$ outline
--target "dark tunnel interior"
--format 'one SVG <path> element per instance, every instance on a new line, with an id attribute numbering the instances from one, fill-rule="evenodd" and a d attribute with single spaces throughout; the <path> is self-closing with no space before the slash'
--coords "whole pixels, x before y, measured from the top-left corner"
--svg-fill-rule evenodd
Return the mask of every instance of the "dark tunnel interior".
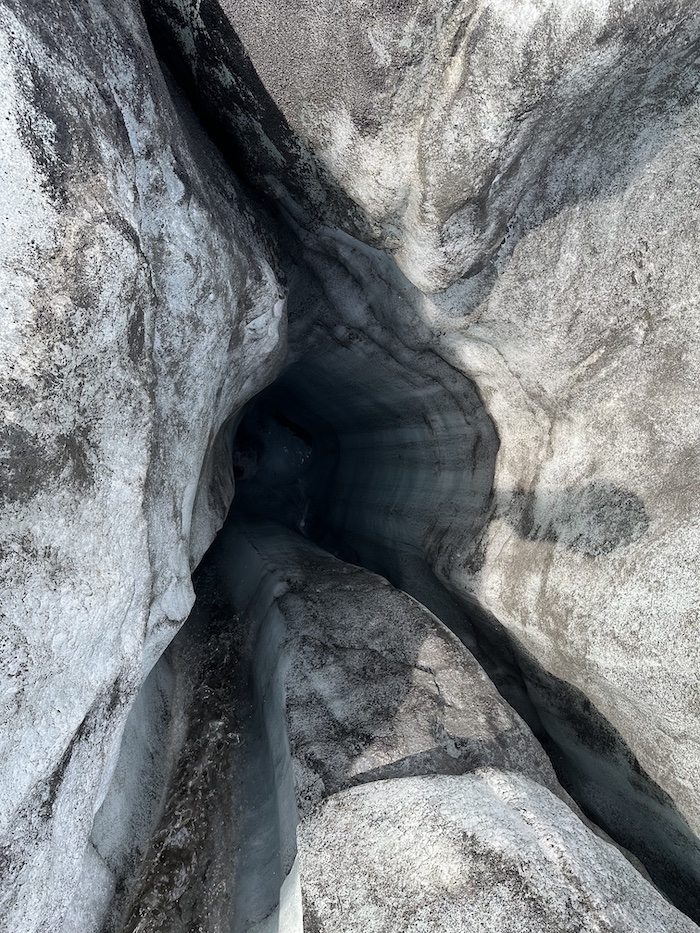
<path id="1" fill-rule="evenodd" d="M 477 600 L 449 590 L 448 580 L 439 577 L 443 531 L 452 522 L 464 539 L 476 539 L 489 514 L 498 437 L 472 385 L 467 384 L 463 398 L 435 380 L 412 386 L 378 363 L 353 363 L 343 353 L 292 365 L 245 409 L 235 435 L 233 461 L 237 488 L 231 518 L 271 520 L 285 524 L 339 558 L 377 572 L 435 613 L 473 652 L 506 700 L 526 721 L 548 753 L 562 784 L 592 821 L 642 863 L 657 886 L 690 917 L 700 921 L 700 845 L 670 799 L 643 770 L 622 737 L 579 690 L 545 670 Z"/>

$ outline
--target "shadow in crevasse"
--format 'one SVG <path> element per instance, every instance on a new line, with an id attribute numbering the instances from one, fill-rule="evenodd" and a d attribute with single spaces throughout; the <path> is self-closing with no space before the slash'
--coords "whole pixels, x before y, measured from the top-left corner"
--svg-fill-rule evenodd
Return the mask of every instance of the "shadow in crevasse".
<path id="1" fill-rule="evenodd" d="M 658 786 L 642 767 L 621 735 L 580 690 L 549 672 L 494 617 L 475 602 L 462 599 L 460 603 L 477 633 L 476 655 L 503 696 L 523 715 L 549 755 L 561 783 L 591 819 L 619 843 L 640 859 L 655 883 L 677 906 L 696 922 L 700 922 L 700 842 L 680 813 L 669 795 Z"/>
<path id="2" fill-rule="evenodd" d="M 446 588 L 424 558 L 414 557 L 410 573 L 403 572 L 392 580 L 434 612 L 469 647 L 505 700 L 525 720 L 548 754 L 561 784 L 595 824 L 642 862 L 656 886 L 696 923 L 700 923 L 700 842 L 669 796 L 645 771 L 619 732 L 578 688 L 548 671 L 497 619 L 477 602 Z M 393 553 L 378 567 L 376 548 L 372 550 L 373 569 L 392 579 L 392 572 L 401 567 Z M 577 546 L 590 549 L 594 540 L 609 542 L 609 535 L 577 542 Z M 354 560 L 362 563 L 361 547 Z"/>
<path id="3" fill-rule="evenodd" d="M 457 488 L 448 483 L 443 489 L 424 461 L 437 441 L 431 432 L 406 434 L 407 394 L 398 392 L 396 413 L 381 416 L 357 399 L 371 395 L 367 378 L 354 388 L 337 382 L 335 401 L 332 379 L 323 380 L 297 365 L 250 405 L 242 420 L 234 456 L 238 477 L 237 508 L 244 513 L 283 520 L 334 555 L 380 574 L 430 608 L 471 649 L 505 699 L 524 718 L 548 752 L 561 782 L 590 818 L 643 863 L 655 883 L 689 916 L 700 921 L 700 843 L 669 797 L 644 770 L 620 734 L 577 688 L 547 671 L 498 620 L 475 601 L 450 591 L 437 577 L 421 548 L 419 535 L 408 519 L 420 513 L 428 496 L 429 511 L 447 512 Z M 641 498 L 613 483 L 593 482 L 577 490 L 530 492 L 519 490 L 495 495 L 496 505 L 524 539 L 552 541 L 595 559 L 640 539 L 650 523 Z M 406 437 L 417 450 L 415 461 L 400 459 Z M 423 424 L 420 396 L 414 396 L 414 425 Z M 407 500 L 387 508 L 387 500 L 399 490 Z M 391 417 L 395 419 L 396 436 L 391 443 Z M 416 476 L 401 476 L 401 471 L 416 469 Z M 443 413 L 449 401 L 447 395 L 439 402 Z M 391 400 L 383 397 L 379 407 L 391 405 Z"/>
<path id="4" fill-rule="evenodd" d="M 447 589 L 425 560 L 415 557 L 409 574 L 403 573 L 392 580 L 434 612 L 468 646 L 504 698 L 528 724 L 548 754 L 561 783 L 593 822 L 640 860 L 659 889 L 696 923 L 700 923 L 700 842 L 667 793 L 644 770 L 621 734 L 578 688 L 548 671 L 495 617 L 475 601 Z M 374 569 L 390 578 L 398 565 L 394 554 L 388 555 L 384 567 L 377 567 L 376 550 L 371 552 Z M 354 559 L 363 562 L 359 553 Z"/>
<path id="5" fill-rule="evenodd" d="M 477 632 L 475 653 L 505 698 L 523 715 L 547 751 L 561 782 L 590 818 L 642 861 L 654 881 L 690 918 L 700 922 L 700 842 L 669 797 L 644 770 L 621 735 L 578 688 L 548 672 L 495 617 L 476 602 L 456 596 Z M 643 500 L 622 486 L 596 480 L 578 490 L 499 491 L 494 496 L 496 508 L 523 539 L 554 543 L 590 557 L 603 556 L 643 538 L 650 522 Z"/>
<path id="6" fill-rule="evenodd" d="M 163 657 L 179 683 L 171 716 L 182 734 L 157 826 L 133 884 L 120 933 L 131 933 L 165 923 L 169 933 L 183 933 L 196 928 L 249 931 L 272 916 L 286 896 L 279 888 L 294 864 L 296 812 L 303 816 L 325 798 L 345 788 L 377 780 L 424 774 L 465 774 L 479 767 L 501 767 L 550 780 L 544 757 L 517 717 L 505 717 L 484 687 L 480 670 L 466 650 L 459 668 L 453 643 L 416 602 L 362 568 L 338 560 L 286 526 L 266 520 L 241 522 L 233 512 L 194 576 L 197 606 Z M 445 661 L 453 702 L 446 704 L 431 664 Z M 480 717 L 470 715 L 477 705 Z"/>
<path id="7" fill-rule="evenodd" d="M 180 683 L 173 719 L 185 728 L 161 817 L 139 874 L 134 880 L 124 930 L 134 929 L 151 915 L 168 916 L 175 932 L 216 914 L 240 929 L 274 910 L 292 855 L 293 790 L 284 775 L 286 739 L 281 699 L 274 694 L 276 641 L 295 623 L 305 659 L 294 671 L 294 686 L 307 700 L 313 695 L 319 672 L 332 672 L 333 695 L 342 697 L 336 726 L 345 737 L 342 744 L 326 738 L 312 717 L 312 735 L 292 737 L 330 790 L 369 780 L 454 768 L 468 770 L 491 752 L 477 742 L 465 743 L 459 762 L 434 750 L 366 770 L 337 784 L 339 775 L 355 774 L 351 761 L 338 761 L 337 748 L 348 740 L 356 754 L 371 747 L 383 722 L 393 722 L 406 694 L 412 668 L 400 660 L 419 658 L 422 645 L 398 624 L 408 611 L 394 595 L 394 615 L 380 622 L 387 651 L 366 654 L 356 649 L 378 605 L 389 607 L 390 590 L 378 603 L 365 574 L 332 558 L 328 552 L 379 573 L 438 615 L 470 648 L 504 697 L 529 725 L 552 759 L 558 778 L 590 818 L 641 860 L 654 881 L 687 915 L 700 920 L 700 847 L 668 795 L 646 774 L 618 732 L 576 688 L 546 671 L 493 616 L 476 603 L 446 590 L 411 536 L 415 530 L 404 519 L 392 526 L 398 505 L 383 517 L 379 504 L 398 490 L 404 498 L 401 516 L 415 514 L 409 497 L 442 490 L 427 465 L 431 455 L 430 405 L 414 395 L 415 411 L 407 414 L 405 386 L 373 406 L 369 380 L 352 388 L 338 380 L 339 361 L 334 358 L 331 382 L 311 367 L 291 367 L 278 384 L 251 402 L 242 416 L 234 446 L 237 492 L 232 516 L 195 575 L 197 607 L 164 656 Z M 624 545 L 644 526 L 645 512 L 635 498 L 614 487 L 597 486 L 597 497 L 584 491 L 587 535 L 571 537 L 569 545 L 586 551 Z M 532 496 L 516 492 L 521 532 L 552 540 Z M 568 515 L 576 506 L 563 494 L 547 503 L 548 514 Z M 369 717 L 361 718 L 375 687 L 383 699 Z M 281 520 L 298 534 L 276 533 L 267 532 L 272 520 Z M 274 603 L 285 599 L 286 624 L 278 625 Z M 336 610 L 342 591 L 349 593 L 339 625 Z M 325 554 L 298 536 L 299 532 L 323 547 Z M 241 520 L 262 530 L 241 532 Z M 415 477 L 397 475 L 403 468 L 415 469 Z M 442 417 L 449 397 L 440 395 Z M 456 492 L 449 482 L 441 492 Z"/>
<path id="8" fill-rule="evenodd" d="M 193 575 L 196 603 L 192 613 L 149 676 L 147 686 L 165 665 L 176 683 L 172 701 L 165 714 L 172 763 L 166 780 L 158 786 L 161 801 L 151 804 L 153 822 L 148 844 L 117 863 L 117 889 L 103 933 L 133 933 L 147 929 L 167 929 L 168 933 L 189 933 L 194 929 L 245 931 L 272 914 L 278 908 L 281 885 L 293 860 L 292 841 L 284 823 L 293 817 L 293 804 L 282 813 L 278 760 L 285 752 L 278 735 L 270 736 L 255 669 L 256 641 L 260 633 L 259 620 L 249 618 L 234 595 L 234 568 L 241 570 L 238 532 L 228 521 Z M 131 767 L 142 758 L 148 759 L 152 750 L 144 743 L 141 726 L 120 753 Z M 259 573 L 249 575 L 253 591 L 265 582 Z M 129 804 L 119 816 L 129 818 Z"/>

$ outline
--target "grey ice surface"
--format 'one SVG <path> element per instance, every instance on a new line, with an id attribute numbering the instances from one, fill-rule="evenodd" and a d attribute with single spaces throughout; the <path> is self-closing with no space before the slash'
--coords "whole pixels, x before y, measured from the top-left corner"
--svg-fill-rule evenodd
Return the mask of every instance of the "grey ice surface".
<path id="1" fill-rule="evenodd" d="M 220 741 L 235 760 L 241 752 L 214 706 L 185 707 L 187 684 L 164 653 L 193 607 L 191 575 L 219 528 L 233 497 L 232 433 L 244 405 L 284 369 L 285 417 L 322 442 L 308 458 L 303 433 L 275 463 L 267 495 L 283 520 L 340 556 L 379 572 L 449 623 L 544 742 L 568 789 L 694 918 L 700 917 L 699 513 L 700 345 L 698 276 L 700 13 L 694 0 L 365 0 L 355 3 L 144 0 L 150 33 L 136 0 L 5 0 L 0 13 L 0 383 L 2 387 L 0 795 L 1 933 L 53 933 L 63 921 L 86 930 L 166 879 L 146 853 L 183 814 L 161 795 L 194 777 L 177 763 L 202 716 L 202 761 L 216 762 Z M 258 749 L 279 822 L 254 859 L 262 874 L 223 876 L 202 889 L 244 926 L 287 921 L 275 904 L 284 875 L 295 924 L 304 865 L 295 861 L 294 727 L 287 737 L 280 675 L 260 669 L 254 682 L 276 686 L 257 714 Z M 369 766 L 397 768 L 403 742 L 432 767 L 467 760 L 430 748 L 422 701 L 452 737 L 422 670 L 414 667 L 415 731 L 409 707 L 388 744 L 333 751 L 327 771 L 300 757 L 309 803 L 370 791 L 349 785 Z M 227 827 L 205 851 L 216 861 L 231 839 L 248 839 L 242 808 L 217 810 Z M 628 922 L 672 929 L 651 890 Z M 522 757 L 520 724 L 513 748 L 486 740 L 478 754 Z M 476 775 L 389 778 L 475 785 Z M 198 123 L 163 67 L 166 60 L 205 123 Z M 617 866 L 584 832 L 579 851 Z M 580 923 L 616 926 L 602 906 Z M 247 587 L 263 586 L 263 569 L 253 561 Z M 241 643 L 242 658 L 276 657 Z M 351 722 L 364 716 L 358 685 Z M 206 896 L 185 917 L 207 914 Z M 270 859 L 279 875 L 272 883 L 262 868 Z M 618 896 L 603 878 L 602 899 Z M 207 139 L 215 134 L 229 165 Z"/>

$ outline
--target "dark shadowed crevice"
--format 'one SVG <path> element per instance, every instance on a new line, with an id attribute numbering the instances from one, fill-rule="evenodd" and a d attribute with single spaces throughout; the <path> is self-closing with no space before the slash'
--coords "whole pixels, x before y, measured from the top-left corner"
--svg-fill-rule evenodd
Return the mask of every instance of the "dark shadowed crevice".
<path id="1" fill-rule="evenodd" d="M 377 372 L 378 391 L 365 364 L 358 363 L 358 382 L 349 385 L 349 370 L 340 371 L 334 359 L 297 363 L 249 405 L 242 418 L 234 447 L 234 465 L 238 475 L 234 515 L 282 521 L 340 558 L 378 572 L 425 605 L 447 624 L 476 656 L 506 700 L 523 717 L 548 752 L 560 781 L 593 821 L 641 861 L 658 887 L 693 920 L 700 920 L 700 844 L 668 796 L 643 769 L 618 732 L 579 690 L 545 670 L 493 616 L 472 599 L 450 592 L 434 573 L 422 545 L 427 513 L 437 515 L 463 496 L 471 495 L 474 514 L 488 520 L 491 488 L 466 489 L 474 477 L 491 475 L 498 442 L 495 433 L 478 447 L 480 460 L 491 458 L 491 464 L 473 464 L 463 449 L 475 449 L 474 436 L 484 422 L 464 418 L 464 412 L 449 411 L 450 397 L 437 390 L 434 396 L 397 384 L 393 395 Z M 569 545 L 592 554 L 634 539 L 644 532 L 647 517 L 642 503 L 625 490 L 614 488 L 576 498 L 563 491 L 555 506 L 568 514 L 603 501 L 585 541 L 573 540 Z M 522 526 L 518 534 L 546 537 L 549 531 Z M 451 438 L 436 437 L 437 412 Z M 478 533 L 478 522 L 472 517 L 471 532 Z"/>
<path id="2" fill-rule="evenodd" d="M 294 863 L 296 815 L 292 783 L 287 769 L 290 758 L 279 703 L 266 692 L 270 679 L 265 669 L 271 655 L 267 642 L 276 634 L 263 621 L 268 607 L 264 566 L 249 549 L 242 551 L 235 522 L 228 522 L 193 576 L 197 602 L 189 618 L 146 679 L 128 721 L 113 782 L 94 823 L 91 844 L 117 882 L 103 911 L 101 933 L 190 933 L 194 930 L 242 932 L 278 930 L 266 923 L 278 913 Z"/>
<path id="3" fill-rule="evenodd" d="M 275 384 L 253 399 L 231 427 L 236 496 L 228 521 L 193 577 L 198 600 L 194 611 L 144 685 L 144 702 L 136 705 L 122 748 L 123 769 L 140 762 L 139 788 L 152 783 L 149 801 L 108 799 L 97 819 L 92 842 L 105 860 L 118 866 L 118 886 L 104 933 L 157 929 L 164 917 L 169 933 L 187 933 L 196 926 L 245 933 L 280 913 L 293 872 L 297 814 L 280 674 L 285 623 L 274 604 L 280 593 L 298 590 L 305 601 L 327 578 L 321 560 L 304 562 L 295 584 L 270 557 L 284 544 L 285 525 L 344 561 L 348 613 L 353 612 L 353 564 L 379 573 L 439 616 L 474 654 L 502 695 L 530 727 L 550 757 L 558 777 L 589 818 L 640 860 L 658 887 L 694 920 L 698 917 L 699 846 L 669 797 L 651 780 L 617 732 L 578 689 L 548 673 L 481 605 L 445 588 L 423 550 L 420 530 L 431 529 L 442 510 L 447 524 L 461 522 L 451 503 L 464 500 L 471 511 L 467 526 L 475 536 L 490 514 L 493 461 L 499 445 L 495 429 L 472 407 L 479 396 L 467 386 L 468 405 L 437 384 L 367 358 L 351 359 L 332 354 L 291 365 Z M 420 757 L 364 774 L 361 781 L 435 770 L 434 761 Z M 166 751 L 167 767 L 152 752 L 154 728 L 147 722 L 159 705 L 168 709 L 156 731 Z M 142 843 L 114 841 L 116 819 L 135 826 Z M 629 498 L 615 490 L 607 498 L 642 519 Z M 258 530 L 246 540 L 245 524 Z M 159 692 L 170 698 L 154 702 Z"/>

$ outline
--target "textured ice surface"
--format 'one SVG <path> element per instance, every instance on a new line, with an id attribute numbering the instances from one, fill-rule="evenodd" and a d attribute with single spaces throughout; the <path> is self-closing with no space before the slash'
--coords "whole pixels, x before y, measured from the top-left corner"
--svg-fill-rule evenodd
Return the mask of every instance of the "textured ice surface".
<path id="1" fill-rule="evenodd" d="M 309 928 L 320 933 L 347 933 L 440 930 L 449 933 L 494 933 L 516 930 L 526 933 L 569 933 L 574 930 L 602 933 L 666 933 L 697 930 L 696 926 L 655 892 L 614 848 L 596 837 L 551 792 L 521 775 L 488 770 L 461 776 L 410 777 L 379 782 L 346 790 L 330 798 L 300 826 L 299 833 L 305 915 Z"/>
<path id="2" fill-rule="evenodd" d="M 0 359 L 2 487 L 0 491 L 2 662 L 0 721 L 0 844 L 4 874 L 0 894 L 0 929 L 14 933 L 57 928 L 78 884 L 91 827 L 114 769 L 127 713 L 143 678 L 189 613 L 193 597 L 190 574 L 222 520 L 232 492 L 231 465 L 219 445 L 223 422 L 272 376 L 282 351 L 283 303 L 276 278 L 236 186 L 180 99 L 175 105 L 161 72 L 137 3 L 10 2 L 0 9 L 4 110 L 0 140 L 3 258 L 0 267 Z"/>

